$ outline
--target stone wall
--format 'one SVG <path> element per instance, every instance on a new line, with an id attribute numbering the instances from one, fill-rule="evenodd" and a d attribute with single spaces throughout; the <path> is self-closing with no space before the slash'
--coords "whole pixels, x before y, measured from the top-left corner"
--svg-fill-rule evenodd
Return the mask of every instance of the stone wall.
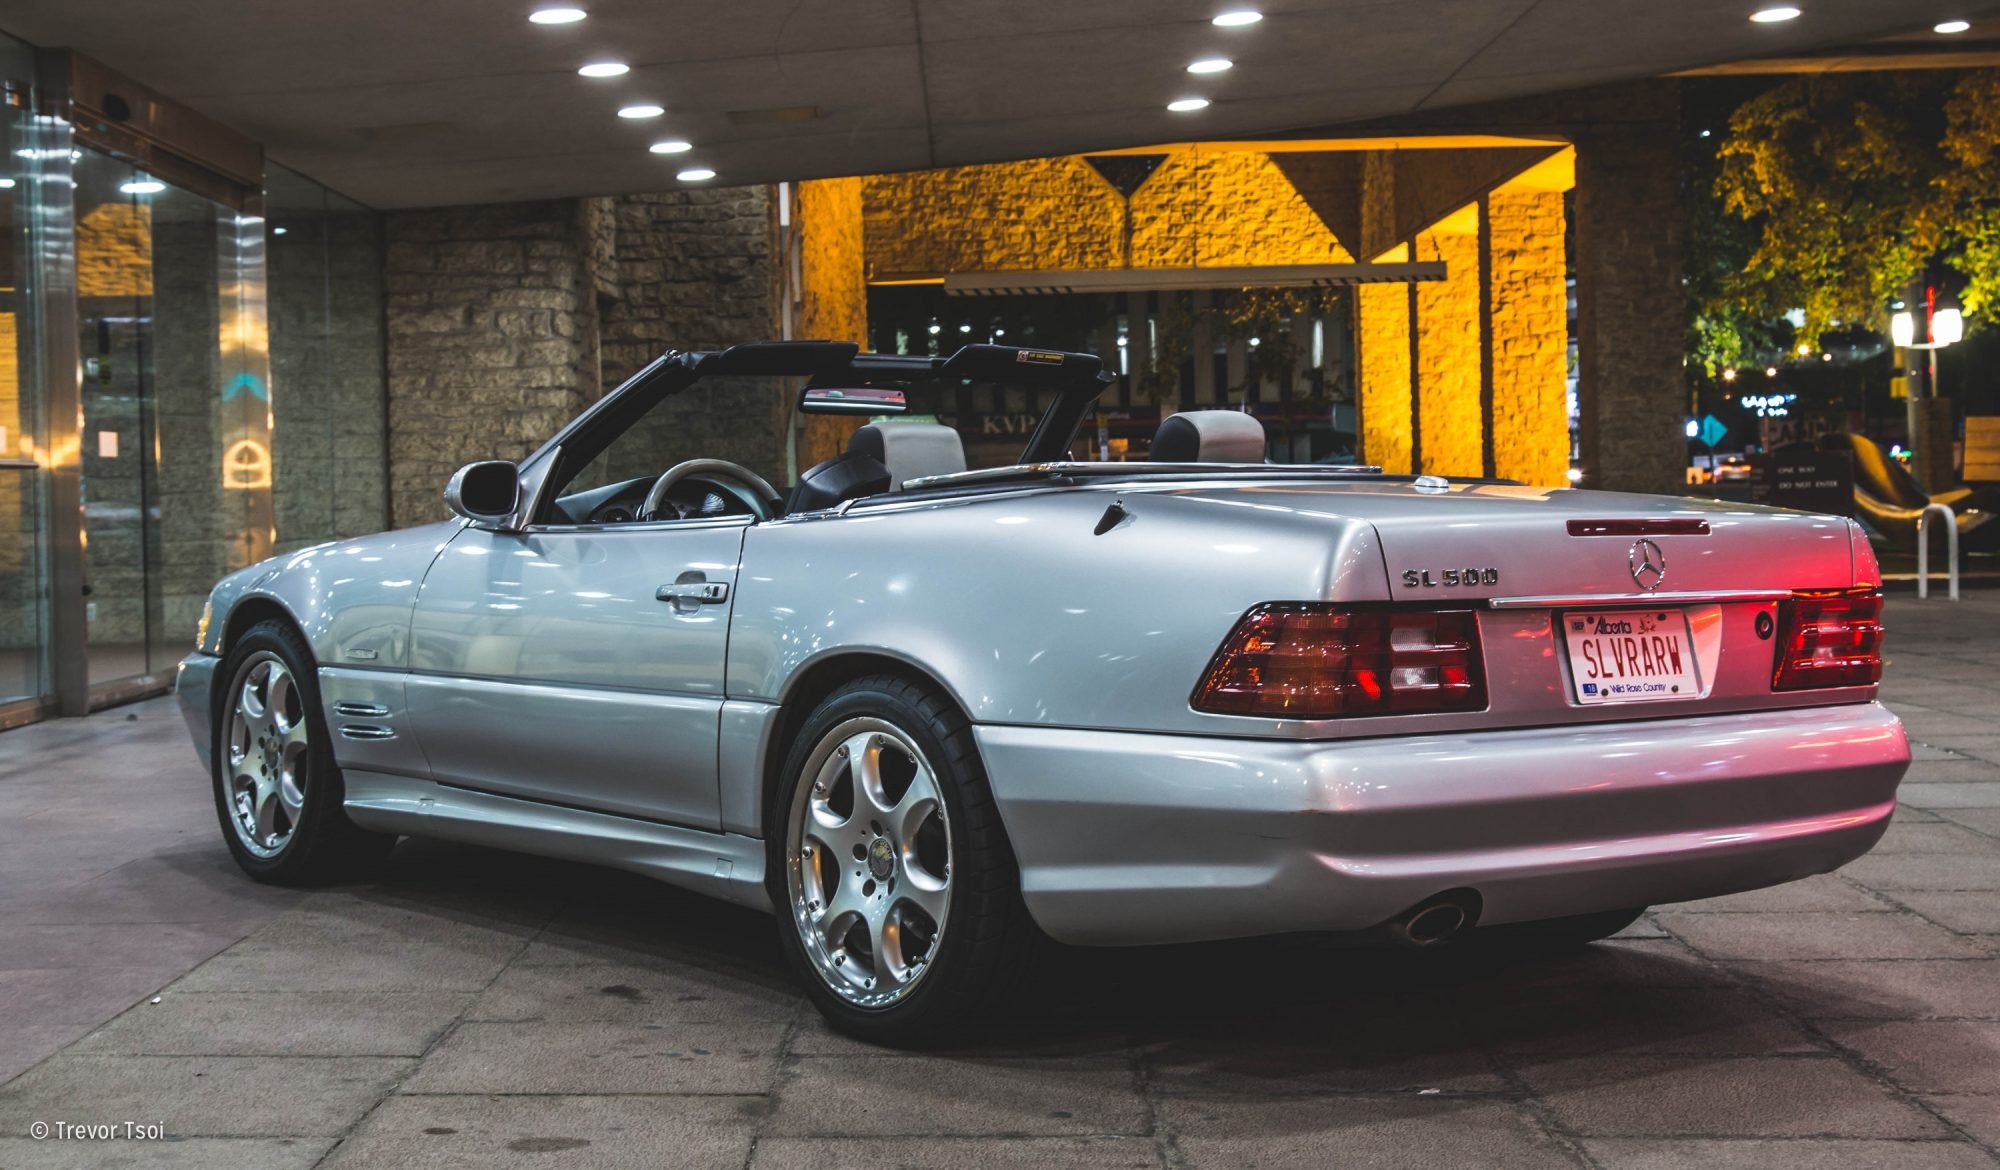
<path id="1" fill-rule="evenodd" d="M 599 394 L 598 297 L 590 263 L 592 231 L 582 199 L 397 211 L 385 215 L 384 281 L 387 327 L 388 436 L 391 516 L 395 526 L 404 527 L 447 517 L 441 491 L 452 472 L 469 461 L 524 458 Z"/>
<path id="2" fill-rule="evenodd" d="M 1194 149 L 1170 153 L 1130 198 L 1128 221 L 1126 200 L 1080 156 L 869 177 L 862 181 L 868 275 L 878 279 L 968 271 L 1346 262 L 1350 256 L 1267 155 L 1256 151 Z"/>
<path id="3" fill-rule="evenodd" d="M 270 238 L 267 253 L 274 493 L 279 551 L 377 531 L 386 526 L 388 489 L 382 466 L 384 447 L 383 247 L 380 216 L 366 210 L 314 211 L 287 213 L 287 233 Z"/>
<path id="4" fill-rule="evenodd" d="M 613 387 L 668 349 L 711 349 L 778 338 L 781 285 L 775 263 L 776 207 L 771 187 L 688 189 L 615 198 L 615 256 L 618 296 L 604 305 L 602 354 L 604 386 Z M 697 384 L 691 392 L 666 402 L 657 413 L 679 438 L 664 451 L 667 458 L 713 457 L 742 463 L 774 483 L 784 482 L 786 404 L 764 384 L 731 392 Z"/>
<path id="5" fill-rule="evenodd" d="M 772 262 L 775 210 L 769 187 L 750 187 L 392 212 L 384 220 L 391 513 L 397 527 L 446 516 L 441 493 L 451 472 L 468 461 L 527 456 L 606 389 L 616 386 L 666 350 L 711 348 L 776 338 L 779 286 Z M 661 457 L 717 457 L 741 462 L 773 479 L 782 478 L 784 448 L 779 397 L 697 391 L 664 404 L 654 426 L 674 436 Z"/>

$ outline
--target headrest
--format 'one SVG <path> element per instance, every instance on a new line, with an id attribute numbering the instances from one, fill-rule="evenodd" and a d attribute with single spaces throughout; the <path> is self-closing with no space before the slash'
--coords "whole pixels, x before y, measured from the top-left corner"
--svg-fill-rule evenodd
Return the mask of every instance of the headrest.
<path id="1" fill-rule="evenodd" d="M 1176 413 L 1162 422 L 1154 436 L 1149 459 L 1158 462 L 1264 463 L 1266 438 L 1262 425 L 1249 414 L 1225 410 L 1203 410 Z"/>
<path id="2" fill-rule="evenodd" d="M 900 490 L 909 480 L 966 471 L 963 443 L 955 429 L 941 424 L 914 422 L 890 422 L 862 426 L 856 431 L 847 448 L 848 453 L 870 457 L 887 467 L 890 474 L 890 490 Z"/>

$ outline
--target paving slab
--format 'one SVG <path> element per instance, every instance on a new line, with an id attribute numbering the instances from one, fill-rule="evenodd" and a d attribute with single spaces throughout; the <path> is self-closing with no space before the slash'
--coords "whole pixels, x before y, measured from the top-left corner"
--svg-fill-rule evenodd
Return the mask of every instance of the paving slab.
<path id="1" fill-rule="evenodd" d="M 411 1060 L 380 1058 L 283 1058 L 95 1056 L 65 1052 L 44 1062 L 0 1088 L 0 1134 L 27 1134 L 33 1122 L 86 1122 L 112 1118 L 163 1125 L 170 1135 L 192 1137 L 338 1137 L 415 1067 Z"/>
<path id="2" fill-rule="evenodd" d="M 2000 1022 L 1875 1021 L 1865 1022 L 1842 1021 L 1825 1024 L 1825 1031 L 1834 1042 L 1854 1052 L 1879 1069 L 1899 1087 L 1918 1093 L 2000 1093 Z"/>
<path id="3" fill-rule="evenodd" d="M 627 1170 L 740 1166 L 747 1160 L 762 1099 L 757 1097 L 563 1096 L 433 1096 L 389 1098 L 343 1141 L 325 1165 L 330 1170 Z"/>
<path id="4" fill-rule="evenodd" d="M 747 979 L 727 971 L 653 965 L 596 963 L 548 966 L 511 965 L 471 1005 L 466 1018 L 479 1021 L 537 1020 L 554 1021 L 654 1022 L 747 1019 L 787 1020 L 799 1014 L 804 1002 L 794 985 L 769 978 Z"/>
<path id="5" fill-rule="evenodd" d="M 308 1170 L 319 1165 L 334 1143 L 329 1139 L 198 1138 L 170 1140 L 44 1141 L 0 1137 L 0 1166 L 13 1170 Z"/>
<path id="6" fill-rule="evenodd" d="M 1682 913 L 1867 912 L 1894 912 L 1896 906 L 1836 875 L 1816 875 L 1778 886 L 1721 897 L 1673 904 L 1659 909 Z M 1890 829 L 1930 827 L 1926 825 L 1902 824 L 1899 812 L 1898 822 Z"/>
<path id="7" fill-rule="evenodd" d="M 1786 1137 L 1828 1136 L 1886 1138 L 1944 1137 L 1948 1131 L 1934 1118 L 1831 1055 L 1792 1057 L 1597 1057 L 1521 1064 L 1520 1075 L 1528 1086 L 1572 1132 L 1595 1136 Z"/>
<path id="8" fill-rule="evenodd" d="M 160 995 L 160 1003 L 142 1002 L 79 1042 L 73 1052 L 103 1055 L 218 1056 L 421 1056 L 465 1010 L 472 997 L 467 993 L 433 992 L 183 992 L 176 990 Z"/>
<path id="9" fill-rule="evenodd" d="M 1507 1056 L 1648 1054 L 1755 1055 L 1825 1051 L 1824 1045 L 1796 1022 L 1773 1010 L 1766 1000 L 1744 987 L 1632 988 L 1553 987 L 1531 996 L 1475 986 L 1463 990 L 1459 1004 L 1469 1034 L 1488 1050 Z"/>
<path id="10" fill-rule="evenodd" d="M 408 1093 L 659 1094 L 756 1094 L 769 1090 L 788 1025 L 783 1021 L 635 1024 L 533 1021 L 529 1022 L 470 1022 L 459 1025 L 432 1050 L 417 1073 L 403 1087 Z"/>
<path id="11" fill-rule="evenodd" d="M 1590 1138 L 1581 1143 L 1596 1164 L 1606 1170 L 1682 1170 L 1693 1165 L 1709 1170 L 1928 1170 L 1988 1170 L 1993 1162 L 1988 1154 L 1974 1146 L 1949 1139 L 1894 1141 L 1866 1140 L 1678 1140 Z"/>
<path id="12" fill-rule="evenodd" d="M 1909 915 L 1812 913 L 1692 914 L 1661 912 L 1657 920 L 1703 955 L 1726 960 L 1861 959 L 1908 959 L 1984 957 L 1990 953 L 1987 947 Z"/>
<path id="13" fill-rule="evenodd" d="M 1925 1097 L 1923 1103 L 1951 1124 L 1991 1151 L 2000 1151 L 2000 1094 L 1992 1093 Z"/>
<path id="14" fill-rule="evenodd" d="M 1908 854 L 1938 854 L 2000 858 L 2000 839 L 1960 825 L 1946 823 L 1893 823 L 1883 838 L 1871 851 L 1871 856 L 1882 856 Z"/>
<path id="15" fill-rule="evenodd" d="M 766 1133 L 785 1136 L 963 1136 L 1147 1134 L 1148 1110 L 1132 1060 L 1112 1057 L 1053 1059 L 971 1059 L 948 1056 L 801 1056 L 784 1071 Z"/>
<path id="16" fill-rule="evenodd" d="M 769 1137 L 759 1139 L 749 1165 L 752 1170 L 882 1170 L 908 1167 L 929 1170 L 1155 1170 L 1163 1161 L 1153 1138 L 1109 1135 L 1093 1137 L 1020 1137 L 988 1138 L 948 1137 L 902 1137 L 849 1139 Z"/>
<path id="17" fill-rule="evenodd" d="M 2000 897 L 1988 891 L 1899 891 L 1896 895 L 1897 900 L 1917 913 L 1945 928 L 1965 934 L 2000 935 Z"/>
<path id="18" fill-rule="evenodd" d="M 1943 1018 L 2000 1019 L 2000 961 L 1990 960 L 1900 960 L 1746 963 L 1740 966 L 1747 977 L 1760 983 L 1783 1007 L 1804 1017 L 1823 1019 L 1918 1019 Z"/>
<path id="19" fill-rule="evenodd" d="M 1843 872 L 1848 879 L 1871 889 L 1888 892 L 1903 890 L 1965 890 L 2000 891 L 2000 854 L 1985 856 L 1974 855 L 1958 856 L 1935 854 L 1896 855 L 1871 855 L 1852 862 Z"/>
<path id="20" fill-rule="evenodd" d="M 1176 1148 L 1186 1166 L 1200 1168 L 1358 1167 L 1473 1166 L 1518 1170 L 1576 1166 L 1572 1153 L 1508 1102 L 1481 1098 L 1420 1097 L 1376 1098 L 1334 1096 L 1284 1100 L 1174 1099 L 1161 1102 L 1162 1121 L 1176 1134 Z"/>

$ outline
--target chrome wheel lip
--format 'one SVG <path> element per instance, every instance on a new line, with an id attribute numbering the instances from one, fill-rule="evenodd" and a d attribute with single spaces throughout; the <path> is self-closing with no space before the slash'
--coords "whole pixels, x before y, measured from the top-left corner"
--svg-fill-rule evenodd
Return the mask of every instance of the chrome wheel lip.
<path id="1" fill-rule="evenodd" d="M 248 656 L 235 672 L 225 697 L 224 738 L 217 760 L 227 817 L 239 845 L 255 857 L 267 860 L 281 856 L 295 835 L 310 782 L 310 733 L 304 695 L 289 665 L 275 652 L 260 650 Z"/>
<path id="2" fill-rule="evenodd" d="M 948 929 L 953 861 L 949 815 L 933 765 L 908 734 L 882 718 L 863 716 L 843 720 L 815 742 L 796 785 L 786 823 L 786 912 L 791 914 L 804 955 L 823 985 L 851 1006 L 874 1010 L 887 1009 L 910 995 L 930 972 Z M 879 766 L 848 773 L 855 746 L 870 741 L 901 753 L 914 762 L 916 773 L 901 800 L 885 806 Z M 918 855 L 917 834 L 934 817 L 944 838 L 943 874 L 938 874 Z M 923 953 L 906 963 L 900 954 L 906 925 L 919 925 L 926 918 L 933 927 Z M 866 956 L 830 941 L 828 932 L 843 917 L 853 921 L 839 932 L 843 938 L 856 928 L 866 929 L 871 946 Z M 853 805 L 844 821 L 825 802 L 841 776 L 851 775 Z M 820 876 L 829 864 L 837 875 L 832 894 L 822 888 Z M 824 847 L 823 862 L 813 862 L 814 853 Z M 881 877 L 885 863 L 892 876 Z"/>

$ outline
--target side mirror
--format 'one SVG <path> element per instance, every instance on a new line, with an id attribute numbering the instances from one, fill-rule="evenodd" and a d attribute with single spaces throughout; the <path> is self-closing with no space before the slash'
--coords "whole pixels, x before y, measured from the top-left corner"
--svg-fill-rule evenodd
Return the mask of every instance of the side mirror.
<path id="1" fill-rule="evenodd" d="M 519 502 L 519 469 L 514 463 L 503 461 L 484 461 L 465 465 L 452 476 L 445 490 L 446 503 L 456 515 L 488 527 L 504 524 L 514 516 Z"/>

